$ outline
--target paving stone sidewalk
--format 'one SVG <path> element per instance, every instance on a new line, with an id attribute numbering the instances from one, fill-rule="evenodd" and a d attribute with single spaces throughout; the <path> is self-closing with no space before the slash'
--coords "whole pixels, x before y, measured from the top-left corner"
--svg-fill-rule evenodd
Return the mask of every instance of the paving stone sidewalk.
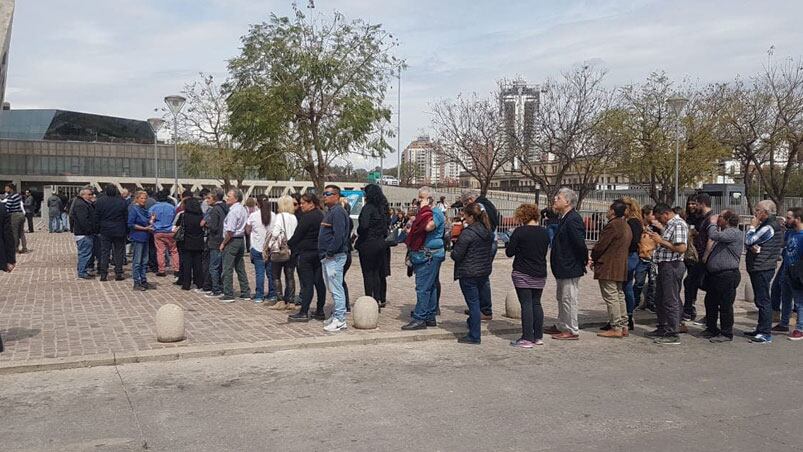
<path id="1" fill-rule="evenodd" d="M 193 292 L 183 291 L 172 283 L 173 277 L 157 278 L 149 273 L 149 281 L 158 284 L 157 290 L 134 293 L 128 267 L 125 282 L 108 282 L 77 280 L 75 272 L 76 253 L 72 234 L 51 234 L 41 229 L 27 237 L 33 252 L 19 256 L 17 269 L 12 274 L 0 273 L 0 330 L 7 350 L 0 355 L 0 364 L 20 364 L 50 358 L 70 358 L 115 353 L 130 353 L 177 349 L 188 346 L 237 344 L 287 340 L 303 341 L 332 335 L 323 331 L 321 322 L 287 323 L 288 312 L 270 310 L 265 306 L 242 300 L 229 305 Z M 400 332 L 400 327 L 407 322 L 415 301 L 413 280 L 407 277 L 403 261 L 404 246 L 393 249 L 392 274 L 388 282 L 389 306 L 381 311 L 379 329 L 368 331 L 352 329 L 336 334 L 343 338 L 366 337 L 379 333 Z M 501 249 L 495 261 L 492 279 L 495 318 L 486 325 L 490 332 L 509 332 L 519 327 L 518 320 L 504 318 L 504 297 L 512 287 L 510 276 L 512 260 Z M 456 334 L 465 331 L 464 301 L 457 284 L 452 278 L 453 266 L 448 258 L 441 270 L 443 293 L 439 328 Z M 181 343 L 163 344 L 155 340 L 155 313 L 164 303 L 175 303 L 185 309 L 187 339 Z M 582 279 L 580 294 L 581 323 L 605 321 L 606 315 L 597 284 L 590 275 Z M 359 262 L 355 253 L 353 264 L 347 275 L 352 302 L 364 292 Z M 554 292 L 554 280 L 550 278 L 542 299 L 548 326 L 557 314 Z M 636 321 L 651 322 L 653 315 L 640 311 Z M 247 267 L 253 290 L 253 266 L 247 261 Z M 737 300 L 737 306 L 742 309 L 749 305 Z M 332 308 L 329 298 L 327 312 Z"/>

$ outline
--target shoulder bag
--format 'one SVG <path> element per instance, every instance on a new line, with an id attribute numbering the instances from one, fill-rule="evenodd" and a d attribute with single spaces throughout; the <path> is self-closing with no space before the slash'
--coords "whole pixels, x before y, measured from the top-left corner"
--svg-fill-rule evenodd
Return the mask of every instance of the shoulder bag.
<path id="1" fill-rule="evenodd" d="M 283 225 L 283 227 L 278 238 L 278 242 L 273 249 L 271 249 L 269 256 L 269 261 L 274 262 L 281 263 L 289 261 L 291 256 L 291 251 L 288 244 L 288 240 L 286 232 L 286 225 L 283 214 L 279 214 Z"/>

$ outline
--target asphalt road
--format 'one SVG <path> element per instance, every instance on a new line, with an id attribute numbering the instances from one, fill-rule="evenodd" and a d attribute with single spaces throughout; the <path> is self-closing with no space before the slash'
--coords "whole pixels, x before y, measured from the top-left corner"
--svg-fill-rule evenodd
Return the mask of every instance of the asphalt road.
<path id="1" fill-rule="evenodd" d="M 684 345 L 659 347 L 640 337 L 607 341 L 588 334 L 578 343 L 548 343 L 532 352 L 508 347 L 509 337 L 485 337 L 482 346 L 461 345 L 448 341 L 345 347 L 252 355 L 0 376 L 0 441 L 2 450 L 143 450 L 172 451 L 417 450 L 565 450 L 569 451 L 800 450 L 803 442 L 803 345 L 780 338 L 772 345 L 749 344 L 743 338 L 727 345 L 684 336 Z"/>

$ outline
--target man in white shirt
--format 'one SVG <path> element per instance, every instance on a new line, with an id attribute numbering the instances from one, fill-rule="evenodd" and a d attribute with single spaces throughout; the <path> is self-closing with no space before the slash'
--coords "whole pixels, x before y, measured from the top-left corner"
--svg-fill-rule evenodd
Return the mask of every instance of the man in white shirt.
<path id="1" fill-rule="evenodd" d="M 245 229 L 248 218 L 248 212 L 242 204 L 243 194 L 240 189 L 232 189 L 227 192 L 226 203 L 229 207 L 229 211 L 224 220 L 224 237 L 220 247 L 223 257 L 223 294 L 220 299 L 223 303 L 231 303 L 235 301 L 233 286 L 233 271 L 237 272 L 240 289 L 240 298 L 250 299 L 250 290 L 244 264 L 245 242 Z"/>

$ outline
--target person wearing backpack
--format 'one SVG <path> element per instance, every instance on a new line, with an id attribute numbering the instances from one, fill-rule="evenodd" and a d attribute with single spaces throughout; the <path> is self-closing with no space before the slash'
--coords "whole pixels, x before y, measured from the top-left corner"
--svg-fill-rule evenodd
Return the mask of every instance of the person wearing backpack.
<path id="1" fill-rule="evenodd" d="M 295 310 L 295 281 L 294 276 L 296 261 L 288 243 L 289 239 L 294 235 L 298 222 L 295 212 L 294 200 L 291 196 L 285 195 L 277 200 L 278 212 L 273 223 L 273 228 L 266 244 L 269 254 L 272 276 L 279 301 L 269 309 L 280 310 Z M 284 287 L 280 278 L 284 274 L 285 282 Z"/>

